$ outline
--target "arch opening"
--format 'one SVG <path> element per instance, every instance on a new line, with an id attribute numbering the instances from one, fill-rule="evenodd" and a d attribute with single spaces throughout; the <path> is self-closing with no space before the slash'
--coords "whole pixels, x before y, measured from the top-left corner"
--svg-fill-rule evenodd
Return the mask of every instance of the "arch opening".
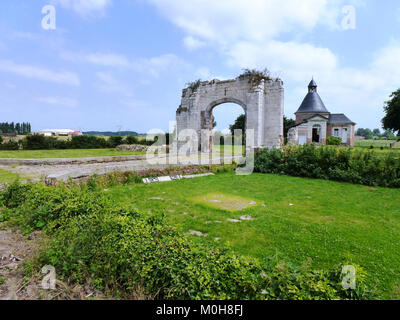
<path id="1" fill-rule="evenodd" d="M 213 103 L 209 109 L 209 116 L 211 120 L 209 126 L 209 130 L 211 131 L 210 138 L 210 152 L 215 153 L 223 154 L 228 146 L 232 146 L 232 154 L 243 154 L 245 147 L 246 114 L 246 108 L 241 102 L 235 101 L 226 101 L 228 102 Z M 241 130 L 242 134 L 239 136 L 235 134 L 235 130 Z"/>

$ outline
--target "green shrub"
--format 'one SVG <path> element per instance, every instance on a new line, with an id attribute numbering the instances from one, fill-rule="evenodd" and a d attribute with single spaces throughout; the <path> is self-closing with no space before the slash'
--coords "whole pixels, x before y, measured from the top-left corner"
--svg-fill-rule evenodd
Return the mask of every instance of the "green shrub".
<path id="1" fill-rule="evenodd" d="M 55 137 L 47 137 L 43 135 L 39 134 L 33 134 L 25 137 L 22 142 L 23 149 L 28 150 L 40 150 L 63 149 L 91 149 L 106 148 L 111 147 L 110 143 L 106 139 L 102 137 L 90 136 L 74 136 L 69 140 L 62 140 Z"/>
<path id="2" fill-rule="evenodd" d="M 326 140 L 326 144 L 329 145 L 334 145 L 338 146 L 342 144 L 342 140 L 340 138 L 336 137 L 328 137 Z"/>
<path id="3" fill-rule="evenodd" d="M 227 250 L 196 244 L 175 230 L 165 225 L 160 218 L 146 217 L 133 210 L 126 209 L 102 214 L 97 213 L 75 216 L 68 220 L 66 227 L 58 229 L 51 247 L 43 256 L 43 263 L 48 263 L 63 271 L 64 275 L 82 284 L 91 275 L 100 287 L 130 293 L 139 287 L 146 295 L 159 299 L 334 299 L 347 298 L 347 292 L 338 285 L 340 277 L 333 277 L 339 274 L 339 269 L 329 272 L 306 270 L 298 270 L 294 267 L 283 270 L 277 265 L 261 265 L 257 260 L 238 256 Z"/>
<path id="4" fill-rule="evenodd" d="M 10 139 L 8 142 L 0 144 L 0 150 L 19 150 L 19 145 L 17 141 Z"/>
<path id="5" fill-rule="evenodd" d="M 43 136 L 45 135 L 38 134 L 34 134 L 32 135 L 27 135 L 22 141 L 23 149 L 28 150 L 37 150 L 50 149 L 50 140 L 56 138 L 48 137 Z"/>
<path id="6" fill-rule="evenodd" d="M 0 203 L 4 205 L 8 208 L 16 208 L 20 206 L 25 202 L 26 198 L 29 194 L 32 185 L 28 184 L 21 184 L 17 179 L 15 182 L 9 185 L 8 185 L 6 189 L 0 193 Z"/>
<path id="7" fill-rule="evenodd" d="M 81 135 L 83 136 L 73 136 L 69 142 L 68 145 L 68 149 L 93 149 L 106 148 L 111 147 L 109 143 L 105 138 L 101 137 L 85 135 Z"/>
<path id="8" fill-rule="evenodd" d="M 109 142 L 108 140 L 110 147 L 114 148 L 118 146 L 119 145 L 123 144 L 123 137 L 121 136 L 113 136 L 109 137 Z"/>
<path id="9" fill-rule="evenodd" d="M 270 71 L 266 68 L 262 70 L 252 69 L 243 69 L 243 73 L 238 77 L 241 79 L 247 78 L 249 79 L 249 83 L 253 86 L 258 86 L 263 80 L 265 81 L 274 80 L 271 76 Z"/>
<path id="10" fill-rule="evenodd" d="M 190 82 L 186 84 L 188 88 L 189 89 L 194 93 L 199 88 L 201 84 L 201 79 L 198 79 L 198 80 Z"/>
<path id="11" fill-rule="evenodd" d="M 134 144 L 138 144 L 138 140 L 139 141 L 137 136 L 134 136 L 130 135 L 132 136 L 127 136 L 126 139 L 126 143 L 130 145 Z"/>
<path id="12" fill-rule="evenodd" d="M 262 173 L 284 174 L 294 176 L 324 179 L 374 186 L 391 187 L 397 188 L 400 187 L 400 166 L 399 155 L 395 153 L 380 154 L 369 151 L 358 150 L 354 151 L 349 148 L 318 147 L 310 145 L 286 148 L 285 150 L 262 150 L 256 153 L 255 158 L 255 171 Z"/>
<path id="13" fill-rule="evenodd" d="M 25 150 L 40 150 L 63 149 L 90 149 L 113 148 L 124 143 L 124 138 L 121 136 L 110 136 L 108 140 L 103 137 L 93 136 L 89 135 L 75 136 L 68 140 L 62 140 L 55 137 L 47 137 L 41 134 L 34 134 L 32 135 L 27 135 L 22 141 L 22 148 Z M 147 141 L 145 140 L 138 140 L 138 138 L 134 136 L 130 136 L 125 139 L 128 144 L 134 144 L 151 145 L 155 143 L 156 139 Z M 7 144 L 0 144 L 0 150 L 18 150 L 19 146 L 17 142 L 11 141 Z"/>
<path id="14" fill-rule="evenodd" d="M 57 236 L 52 247 L 44 256 L 45 262 L 53 265 L 57 268 L 63 267 L 66 275 L 77 281 L 82 282 L 92 273 L 102 286 L 120 288 L 125 292 L 132 292 L 139 286 L 147 295 L 159 298 L 188 299 L 210 299 L 249 298 L 256 297 L 261 288 L 259 281 L 254 281 L 256 276 L 260 277 L 261 270 L 257 264 L 253 264 L 243 259 L 216 249 L 206 249 L 193 244 L 187 239 L 174 230 L 166 226 L 156 218 L 145 217 L 133 211 L 123 210 L 119 212 L 99 214 L 95 213 L 70 219 L 66 227 L 57 231 Z"/>
<path id="15" fill-rule="evenodd" d="M 153 140 L 142 139 L 138 141 L 138 144 L 148 146 L 150 146 L 157 142 L 157 141 L 158 140 L 156 136 Z"/>
<path id="16" fill-rule="evenodd" d="M 54 265 L 62 278 L 84 284 L 90 279 L 100 289 L 128 297 L 138 290 L 153 298 L 163 299 L 359 299 L 367 297 L 364 280 L 365 274 L 360 272 L 359 290 L 350 292 L 340 288 L 340 267 L 328 272 L 313 270 L 309 267 L 295 267 L 280 263 L 269 261 L 262 263 L 257 260 L 236 255 L 227 249 L 218 249 L 212 246 L 202 245 L 190 239 L 165 223 L 162 216 L 148 216 L 128 207 L 123 207 L 112 201 L 103 193 L 97 192 L 97 188 L 63 184 L 56 187 L 49 187 L 39 184 L 22 185 L 15 183 L 0 193 L 0 200 L 12 214 L 12 218 L 28 231 L 45 229 L 52 240 L 48 247 L 42 252 L 40 263 Z"/>
<path id="17" fill-rule="evenodd" d="M 61 149 L 67 149 L 68 147 L 68 141 L 58 139 L 55 137 L 47 137 L 43 135 L 39 134 L 35 134 L 31 135 L 27 135 L 22 141 L 22 143 L 23 149 L 28 150 L 40 150 Z"/>

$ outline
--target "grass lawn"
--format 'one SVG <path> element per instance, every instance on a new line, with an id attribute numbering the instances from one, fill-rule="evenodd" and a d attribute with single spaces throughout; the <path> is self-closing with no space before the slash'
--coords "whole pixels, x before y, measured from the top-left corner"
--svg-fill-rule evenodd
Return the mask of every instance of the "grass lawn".
<path id="1" fill-rule="evenodd" d="M 12 183 L 13 182 L 19 177 L 18 174 L 13 173 L 6 170 L 0 169 L 0 184 L 8 183 Z M 23 179 L 22 176 L 21 179 Z"/>
<path id="2" fill-rule="evenodd" d="M 352 149 L 356 150 L 367 151 L 371 151 L 375 152 L 379 154 L 386 155 L 384 154 L 392 153 L 398 155 L 400 154 L 400 149 L 398 148 L 391 148 L 393 149 L 386 148 L 382 149 L 374 147 L 374 149 L 370 149 L 365 147 L 355 147 Z"/>
<path id="3" fill-rule="evenodd" d="M 232 145 L 231 147 L 232 151 L 232 155 L 241 155 L 244 153 L 245 149 L 245 147 L 244 146 L 236 145 Z M 219 145 L 214 145 L 212 150 L 214 154 L 219 154 L 223 155 L 225 153 L 225 149 L 229 148 L 227 147 L 229 146 Z"/>
<path id="4" fill-rule="evenodd" d="M 368 147 L 372 146 L 375 148 L 381 148 L 379 147 L 389 148 L 392 143 L 396 141 L 393 140 L 358 140 L 360 141 L 355 141 L 355 147 Z"/>
<path id="5" fill-rule="evenodd" d="M 59 158 L 74 158 L 93 157 L 114 156 L 137 155 L 146 153 L 142 152 L 122 151 L 117 151 L 114 149 L 67 149 L 65 150 L 29 150 L 7 151 L 0 151 L 0 158 L 6 158 L 29 159 L 36 159 Z"/>
<path id="6" fill-rule="evenodd" d="M 345 149 L 350 149 L 353 151 L 372 152 L 383 155 L 383 156 L 390 153 L 395 154 L 396 156 L 400 154 L 400 148 L 389 148 L 383 147 L 383 149 L 380 149 L 382 148 L 376 146 L 372 149 L 366 146 L 361 147 L 359 146 L 350 147 L 342 146 L 328 146 L 332 148 Z"/>
<path id="7" fill-rule="evenodd" d="M 281 260 L 300 264 L 310 259 L 315 268 L 327 269 L 336 266 L 339 262 L 357 263 L 367 270 L 371 286 L 377 286 L 377 294 L 385 298 L 400 298 L 400 190 L 396 189 L 374 188 L 351 184 L 274 175 L 254 174 L 247 176 L 236 176 L 232 172 L 208 177 L 147 185 L 139 184 L 113 187 L 107 192 L 114 200 L 129 204 L 152 215 L 165 213 L 167 221 L 184 232 L 198 231 L 209 236 L 205 237 L 193 236 L 195 240 L 227 245 L 238 253 L 263 259 L 269 257 L 277 257 Z"/>

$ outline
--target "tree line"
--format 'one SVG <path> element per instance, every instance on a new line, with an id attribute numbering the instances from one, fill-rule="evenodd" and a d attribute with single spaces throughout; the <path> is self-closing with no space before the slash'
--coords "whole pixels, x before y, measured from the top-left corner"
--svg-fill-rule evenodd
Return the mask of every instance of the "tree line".
<path id="1" fill-rule="evenodd" d="M 20 123 L 16 123 L 12 122 L 11 123 L 5 122 L 1 123 L 0 124 L 0 133 L 7 134 L 14 134 L 25 135 L 31 133 L 31 124 L 27 122 Z"/>
<path id="2" fill-rule="evenodd" d="M 91 136 L 84 135 L 80 136 L 74 136 L 67 140 L 58 139 L 55 137 L 49 137 L 39 134 L 29 134 L 21 140 L 17 141 L 11 139 L 5 143 L 0 135 L 0 150 L 41 150 L 64 149 L 90 149 L 113 148 L 122 144 L 138 144 L 150 146 L 156 142 L 156 138 L 151 141 L 140 139 L 136 136 L 129 136 L 125 137 L 119 136 L 112 136 L 107 139 L 103 137 Z"/>
<path id="3" fill-rule="evenodd" d="M 356 135 L 365 137 L 366 139 L 381 138 L 387 138 L 388 140 L 392 140 L 397 139 L 400 135 L 400 89 L 399 89 L 390 95 L 390 100 L 386 101 L 384 107 L 384 111 L 385 115 L 381 122 L 382 122 L 382 127 L 386 131 L 382 132 L 378 129 L 359 128 L 356 133 Z M 397 132 L 397 137 L 395 136 Z"/>
<path id="4" fill-rule="evenodd" d="M 396 138 L 395 134 L 390 130 L 386 130 L 381 132 L 381 130 L 377 128 L 372 130 L 368 128 L 359 128 L 356 132 L 355 136 L 360 136 L 365 138 L 366 140 L 379 139 L 386 138 L 384 139 L 391 140 L 395 140 Z"/>

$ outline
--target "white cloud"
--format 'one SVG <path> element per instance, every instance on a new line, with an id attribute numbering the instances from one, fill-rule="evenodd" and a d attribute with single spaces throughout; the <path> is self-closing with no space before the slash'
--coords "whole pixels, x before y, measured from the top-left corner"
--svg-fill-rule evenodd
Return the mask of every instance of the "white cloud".
<path id="1" fill-rule="evenodd" d="M 239 0 L 194 0 L 190 1 L 184 0 L 147 0 L 152 4 L 156 6 L 169 20 L 182 29 L 190 36 L 199 41 L 215 41 L 221 44 L 228 44 L 234 41 L 244 40 L 249 41 L 264 41 L 290 31 L 309 31 L 319 24 L 323 24 L 336 29 L 338 25 L 337 18 L 341 11 L 341 5 L 345 0 L 268 0 L 252 0 L 250 6 L 247 1 Z"/>
<path id="2" fill-rule="evenodd" d="M 6 82 L 5 81 L 4 86 L 5 88 L 10 89 L 12 90 L 17 88 L 17 87 L 14 83 Z"/>
<path id="3" fill-rule="evenodd" d="M 262 68 L 266 66 L 275 72 L 283 72 L 292 79 L 299 81 L 304 80 L 304 73 L 312 74 L 324 70 L 331 70 L 336 68 L 338 63 L 336 56 L 328 48 L 319 48 L 310 44 L 293 42 L 281 42 L 272 40 L 263 44 L 248 42 L 237 42 L 227 53 L 230 57 L 230 64 L 244 68 Z"/>
<path id="4" fill-rule="evenodd" d="M 201 67 L 196 70 L 196 76 L 200 77 L 200 79 L 211 79 L 212 77 L 212 75 L 210 69 L 206 67 Z"/>
<path id="5" fill-rule="evenodd" d="M 148 110 L 150 107 L 151 109 L 151 104 L 148 102 L 143 100 L 133 99 L 135 98 L 132 98 L 128 99 L 122 99 L 120 102 L 121 105 L 128 108 L 128 109 L 132 109 L 132 110 L 141 112 L 145 111 L 146 108 Z"/>
<path id="6" fill-rule="evenodd" d="M 125 55 L 113 53 L 92 53 L 84 54 L 65 52 L 61 54 L 61 58 L 73 62 L 80 62 L 89 63 L 98 66 L 118 68 L 122 70 L 131 70 L 149 75 L 153 77 L 158 78 L 162 72 L 172 69 L 181 69 L 187 65 L 184 61 L 174 54 L 164 54 L 159 56 L 147 58 L 129 58 Z"/>
<path id="7" fill-rule="evenodd" d="M 116 79 L 111 75 L 104 72 L 97 72 L 96 75 L 98 79 L 99 79 L 105 84 L 109 86 L 114 85 L 118 83 Z"/>
<path id="8" fill-rule="evenodd" d="M 107 53 L 98 53 L 80 54 L 68 52 L 64 52 L 61 54 L 61 58 L 68 61 L 77 62 L 85 62 L 101 66 L 112 67 L 130 67 L 131 65 L 129 59 L 124 56 L 119 54 Z"/>
<path id="9" fill-rule="evenodd" d="M 308 81 L 314 76 L 320 86 L 320 91 L 329 109 L 333 112 L 346 112 L 355 122 L 366 122 L 362 125 L 377 125 L 382 114 L 382 105 L 390 93 L 397 88 L 400 81 L 400 66 L 397 62 L 400 56 L 400 45 L 395 43 L 377 51 L 375 57 L 363 68 L 353 68 L 343 66 L 338 56 L 330 49 L 301 41 L 304 35 L 325 27 L 331 30 L 340 30 L 340 24 L 343 16 L 342 9 L 344 5 L 365 6 L 367 2 L 359 0 L 252 0 L 250 4 L 242 0 L 147 0 L 153 5 L 170 21 L 184 31 L 184 45 L 191 50 L 196 49 L 196 40 L 213 49 L 225 57 L 228 64 L 235 68 L 269 68 L 273 74 L 282 78 L 286 85 L 285 108 L 288 115 L 296 111 L 306 93 Z M 212 74 L 208 69 L 200 68 L 197 73 L 205 76 Z"/>
<path id="10" fill-rule="evenodd" d="M 225 80 L 229 79 L 229 77 L 218 75 L 213 74 L 209 68 L 207 67 L 199 67 L 195 72 L 195 76 L 198 77 L 203 80 L 210 80 L 212 79 Z"/>
<path id="11" fill-rule="evenodd" d="M 0 71 L 6 72 L 13 73 L 26 78 L 34 79 L 68 85 L 75 86 L 80 86 L 80 81 L 79 77 L 75 73 L 63 71 L 64 72 L 58 72 L 43 68 L 34 66 L 28 65 L 17 64 L 10 60 L 0 60 Z"/>
<path id="12" fill-rule="evenodd" d="M 186 48 L 191 51 L 198 49 L 206 45 L 204 41 L 201 41 L 191 36 L 186 36 L 183 41 Z"/>
<path id="13" fill-rule="evenodd" d="M 376 54 L 375 59 L 372 64 L 372 69 L 375 73 L 379 73 L 380 75 L 379 79 L 377 79 L 377 82 L 382 82 L 382 86 L 393 84 L 399 85 L 400 81 L 400 66 L 399 62 L 400 56 L 400 44 L 393 43 L 382 49 Z"/>
<path id="14" fill-rule="evenodd" d="M 176 71 L 179 69 L 185 68 L 187 65 L 187 63 L 174 54 L 165 54 L 159 56 L 148 58 L 143 58 L 136 60 L 133 64 L 134 69 L 150 75 L 158 79 L 161 73 L 172 69 Z"/>
<path id="15" fill-rule="evenodd" d="M 43 37 L 39 34 L 28 32 L 15 31 L 10 34 L 11 39 L 12 38 L 15 39 L 17 38 L 29 40 L 38 40 L 42 38 Z"/>
<path id="16" fill-rule="evenodd" d="M 108 7 L 112 4 L 112 0 L 53 0 L 52 3 L 59 5 L 64 8 L 73 10 L 83 16 L 86 16 L 90 14 L 97 13 L 103 14 Z"/>
<path id="17" fill-rule="evenodd" d="M 130 64 L 129 60 L 125 57 L 121 55 L 111 54 L 106 54 L 96 53 L 94 54 L 90 54 L 86 56 L 88 62 L 99 65 L 111 67 L 128 67 Z"/>
<path id="18" fill-rule="evenodd" d="M 398 88 L 400 80 L 400 66 L 397 62 L 400 56 L 400 45 L 392 44 L 376 52 L 375 56 L 371 62 L 362 69 L 347 67 L 342 66 L 337 56 L 331 50 L 303 43 L 271 41 L 265 44 L 239 43 L 227 53 L 230 57 L 230 63 L 236 66 L 260 68 L 267 65 L 272 71 L 278 71 L 281 78 L 295 88 L 289 91 L 286 87 L 285 104 L 286 113 L 293 117 L 292 113 L 296 111 L 306 93 L 308 82 L 313 75 L 319 86 L 319 91 L 330 112 L 344 112 L 354 121 L 358 122 L 362 126 L 378 127 L 383 114 L 383 103 L 388 97 L 391 92 Z"/>
<path id="19" fill-rule="evenodd" d="M 124 96 L 128 97 L 132 96 L 131 91 L 128 87 L 109 73 L 105 72 L 98 72 L 97 71 L 96 76 L 99 81 L 99 83 L 95 84 L 96 87 L 102 91 L 110 93 L 116 93 L 121 94 Z"/>
<path id="20" fill-rule="evenodd" d="M 38 97 L 33 100 L 36 100 L 38 102 L 53 105 L 57 105 L 65 107 L 75 107 L 78 105 L 78 101 L 75 100 L 70 98 L 53 96 L 54 97 L 51 96 L 47 97 Z"/>

